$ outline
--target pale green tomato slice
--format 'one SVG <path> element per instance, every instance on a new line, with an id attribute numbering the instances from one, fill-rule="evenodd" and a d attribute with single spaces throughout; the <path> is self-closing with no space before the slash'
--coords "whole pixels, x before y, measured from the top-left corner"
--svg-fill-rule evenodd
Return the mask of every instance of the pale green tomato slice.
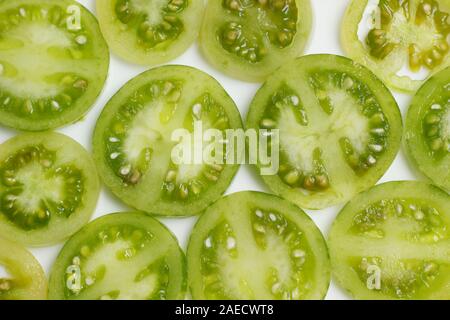
<path id="1" fill-rule="evenodd" d="M 450 12 L 450 0 L 353 0 L 348 7 L 342 24 L 341 35 L 343 48 L 350 57 L 372 70 L 391 88 L 402 91 L 413 92 L 417 90 L 428 76 L 450 65 L 450 59 L 448 37 L 450 30 L 450 25 L 447 19 Z"/>
<path id="2" fill-rule="evenodd" d="M 344 207 L 333 224 L 329 237 L 329 246 L 333 273 L 338 283 L 357 299 L 422 299 L 426 300 L 441 299 L 446 300 L 450 299 L 450 196 L 435 186 L 420 182 L 391 182 L 379 185 L 357 196 Z"/>
<path id="3" fill-rule="evenodd" d="M 312 220 L 300 209 L 294 205 L 273 195 L 256 192 L 239 192 L 221 199 L 206 210 L 194 228 L 190 240 L 187 254 L 189 283 L 193 298 L 215 300 L 219 299 L 294 300 L 323 299 L 327 292 L 330 279 L 330 271 L 327 247 L 321 233 Z"/>

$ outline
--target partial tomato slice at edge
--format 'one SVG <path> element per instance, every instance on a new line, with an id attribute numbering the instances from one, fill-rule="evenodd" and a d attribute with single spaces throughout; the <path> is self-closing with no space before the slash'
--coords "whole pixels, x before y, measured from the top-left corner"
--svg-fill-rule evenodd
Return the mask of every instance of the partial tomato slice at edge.
<path id="1" fill-rule="evenodd" d="M 433 76 L 422 86 L 416 94 L 408 111 L 405 128 L 405 136 L 404 143 L 407 154 L 414 167 L 422 174 L 429 178 L 435 184 L 450 192 L 450 81 L 450 67 Z"/>
<path id="2" fill-rule="evenodd" d="M 448 250 L 450 242 L 449 226 L 450 222 L 450 197 L 440 189 L 427 183 L 410 181 L 397 181 L 378 185 L 368 191 L 357 196 L 344 207 L 333 224 L 328 240 L 334 277 L 342 287 L 346 289 L 357 299 L 449 299 L 450 277 L 450 255 Z"/>
<path id="3" fill-rule="evenodd" d="M 47 296 L 47 282 L 45 274 L 41 266 L 34 256 L 23 247 L 10 241 L 0 238 L 0 266 L 4 268 L 8 275 L 6 278 L 0 278 L 0 300 L 45 300 Z"/>
<path id="4" fill-rule="evenodd" d="M 90 223 L 71 238 L 62 249 L 52 269 L 49 284 L 49 298 L 54 300 L 79 299 L 83 300 L 102 299 L 170 299 L 184 299 L 186 287 L 186 266 L 185 257 L 175 237 L 163 224 L 141 212 L 125 212 L 106 215 Z"/>
<path id="5" fill-rule="evenodd" d="M 450 65 L 449 44 L 447 38 L 449 28 L 445 14 L 450 12 L 450 1 L 446 0 L 437 1 L 404 1 L 402 6 L 399 1 L 383 1 L 383 12 L 378 11 L 372 15 L 366 15 L 366 9 L 371 2 L 367 0 L 353 0 L 349 5 L 346 11 L 341 28 L 341 43 L 346 53 L 358 62 L 366 66 L 374 72 L 390 87 L 397 90 L 409 93 L 416 91 L 424 81 L 414 79 L 405 72 L 405 76 L 400 73 L 404 67 L 409 67 L 410 73 L 417 73 L 420 68 L 429 68 L 429 74 L 437 72 Z M 374 46 L 369 48 L 367 43 L 362 43 L 359 37 L 359 28 L 371 23 L 375 23 L 365 40 Z M 422 38 L 420 45 L 422 49 L 412 41 Z M 435 21 L 442 24 L 438 30 L 434 27 Z M 388 26 L 395 32 L 390 39 Z M 430 38 L 436 33 L 441 33 L 441 37 Z M 416 13 L 420 10 L 420 17 L 416 18 Z M 433 28 L 428 28 L 429 24 L 433 24 Z M 430 9 L 433 14 L 426 14 Z M 404 27 L 405 20 L 409 27 Z M 396 17 L 394 23 L 391 17 Z M 405 43 L 410 45 L 405 48 Z M 439 43 L 437 39 L 443 39 Z"/>

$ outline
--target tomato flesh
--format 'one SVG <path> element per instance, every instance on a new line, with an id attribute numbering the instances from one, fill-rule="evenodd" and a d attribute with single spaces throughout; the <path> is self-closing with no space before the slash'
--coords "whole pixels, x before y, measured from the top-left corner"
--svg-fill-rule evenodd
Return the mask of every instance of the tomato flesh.
<path id="1" fill-rule="evenodd" d="M 5 277 L 0 276 L 0 300 L 42 300 L 47 298 L 47 282 L 45 274 L 39 263 L 29 251 L 17 244 L 0 238 L 0 267 L 4 268 L 8 275 Z"/>
<path id="2" fill-rule="evenodd" d="M 450 192 L 450 81 L 450 67 L 435 75 L 426 82 L 417 93 L 408 111 L 406 126 L 405 138 L 407 154 L 416 168 L 422 173 L 432 180 L 435 184 Z"/>
<path id="3" fill-rule="evenodd" d="M 326 294 L 329 283 L 329 263 L 326 245 L 319 230 L 301 209 L 277 197 L 257 192 L 241 192 L 223 198 L 207 209 L 194 228 L 188 247 L 188 270 L 191 292 L 194 299 L 286 299 L 290 300 L 309 299 L 322 299 Z"/>
<path id="4" fill-rule="evenodd" d="M 147 216 L 143 213 L 127 212 L 129 213 L 112 214 L 98 219 L 88 225 L 70 239 L 60 253 L 52 270 L 50 280 L 50 299 L 61 300 L 71 299 L 86 300 L 122 300 L 126 299 L 139 300 L 150 300 L 183 299 L 186 287 L 184 254 L 179 247 L 175 237 L 161 224 L 156 220 Z"/>
<path id="5" fill-rule="evenodd" d="M 400 146 L 402 122 L 398 106 L 390 93 L 376 77 L 368 70 L 346 58 L 330 55 L 312 55 L 300 58 L 280 70 L 269 78 L 256 95 L 251 105 L 247 121 L 247 128 L 264 129 L 279 129 L 280 145 L 280 166 L 277 174 L 262 176 L 267 185 L 276 193 L 302 207 L 313 209 L 320 209 L 347 201 L 355 194 L 373 185 L 385 172 L 393 160 Z"/>
<path id="6" fill-rule="evenodd" d="M 163 63 L 171 60 L 182 54 L 194 41 L 198 34 L 203 13 L 204 5 L 202 1 L 180 0 L 97 0 L 97 10 L 101 28 L 112 50 L 122 58 L 131 62 L 144 65 L 154 65 Z"/>
<path id="7" fill-rule="evenodd" d="M 109 63 L 109 53 L 94 16 L 76 2 L 68 0 L 55 1 L 43 0 L 38 1 L 26 0 L 3 1 L 0 6 L 0 123 L 20 130 L 39 131 L 55 128 L 80 119 L 90 108 L 101 91 L 107 75 Z M 79 15 L 80 26 L 68 23 Z M 75 7 L 74 16 L 70 13 Z"/>
<path id="8" fill-rule="evenodd" d="M 450 221 L 449 196 L 436 187 L 420 182 L 390 182 L 376 187 L 358 196 L 345 206 L 334 223 L 329 238 L 329 243 L 333 272 L 339 284 L 348 290 L 356 299 L 450 299 L 450 257 L 449 253 L 450 237 L 449 229 Z"/>
<path id="9" fill-rule="evenodd" d="M 95 166 L 89 154 L 77 143 L 68 137 L 55 133 L 37 133 L 18 136 L 0 145 L 0 232 L 3 237 L 28 245 L 39 246 L 54 244 L 66 238 L 75 232 L 87 222 L 95 208 L 100 188 Z"/>
<path id="10" fill-rule="evenodd" d="M 447 20 L 450 10 L 450 0 L 381 0 L 377 1 L 367 0 L 363 1 L 353 0 L 348 7 L 342 26 L 342 42 L 345 50 L 350 57 L 370 68 L 390 87 L 403 91 L 413 92 L 417 90 L 423 82 L 420 78 L 425 74 L 431 74 L 450 65 L 450 61 L 448 37 L 450 30 L 450 24 Z M 365 27 L 368 23 L 369 27 L 366 35 Z M 410 73 L 403 74 L 405 69 Z"/>
<path id="11" fill-rule="evenodd" d="M 223 164 L 195 164 L 185 163 L 177 164 L 173 161 L 172 152 L 179 143 L 172 140 L 172 133 L 177 129 L 184 129 L 192 133 L 195 127 L 193 123 L 201 121 L 204 130 L 211 129 L 224 130 L 243 128 L 240 115 L 234 103 L 219 84 L 209 76 L 195 69 L 181 66 L 167 66 L 151 70 L 137 77 L 124 86 L 107 105 L 99 118 L 94 135 L 94 152 L 103 180 L 120 199 L 137 209 L 159 215 L 193 215 L 198 213 L 218 198 L 227 188 L 238 169 L 238 165 L 226 165 L 225 153 Z"/>
<path id="12" fill-rule="evenodd" d="M 209 1 L 200 35 L 201 48 L 206 58 L 218 69 L 233 77 L 247 81 L 262 81 L 285 62 L 298 56 L 302 53 L 311 29 L 311 10 L 309 0 L 272 0 L 268 1 L 250 0 L 222 0 L 218 1 Z"/>

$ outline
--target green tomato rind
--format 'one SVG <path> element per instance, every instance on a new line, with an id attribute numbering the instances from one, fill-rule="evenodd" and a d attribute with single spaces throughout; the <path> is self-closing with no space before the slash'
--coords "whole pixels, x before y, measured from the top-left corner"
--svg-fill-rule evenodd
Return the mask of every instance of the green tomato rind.
<path id="1" fill-rule="evenodd" d="M 82 79 L 87 80 L 88 86 L 79 97 L 66 108 L 61 111 L 49 113 L 43 115 L 29 114 L 19 116 L 1 108 L 0 109 L 0 123 L 6 126 L 16 129 L 26 131 L 43 131 L 56 128 L 79 121 L 87 113 L 101 93 L 108 74 L 109 64 L 110 61 L 109 50 L 101 32 L 96 17 L 88 10 L 76 1 L 68 0 L 61 0 L 57 2 L 50 0 L 41 0 L 37 1 L 27 0 L 20 0 L 16 1 L 2 1 L 0 5 L 0 12 L 12 9 L 16 9 L 23 5 L 43 6 L 43 8 L 58 7 L 69 15 L 69 8 L 76 6 L 80 11 L 81 15 L 80 18 L 82 30 L 81 36 L 87 36 L 87 42 L 82 45 L 95 54 L 95 56 L 91 57 L 80 64 L 78 60 L 72 59 L 77 65 L 72 67 L 70 60 L 65 62 L 68 67 L 59 67 L 60 61 L 55 60 L 54 65 L 49 66 L 49 70 L 53 70 L 57 67 L 60 68 L 60 72 L 70 72 L 82 77 Z M 30 70 L 25 70 L 23 76 L 27 78 L 30 76 Z M 16 98 L 24 100 L 30 97 L 20 96 Z M 60 49 L 62 48 L 52 47 L 50 43 L 48 49 Z M 4 59 L 3 54 L 0 53 L 0 63 Z M 70 36 L 75 31 L 66 31 Z M 8 72 L 6 67 L 4 73 L 6 78 Z M 50 76 L 48 74 L 45 81 L 49 81 Z M 34 58 L 31 54 L 29 60 Z M 64 103 L 61 101 L 56 101 L 60 104 Z M 6 96 L 1 99 L 3 103 L 5 98 Z M 55 29 L 50 31 L 56 33 Z M 6 50 L 3 52 L 8 52 L 12 50 Z M 75 90 L 81 90 L 79 87 Z"/>
<path id="2" fill-rule="evenodd" d="M 17 136 L 0 145 L 0 162 L 5 163 L 3 162 L 14 153 L 27 147 L 42 146 L 48 150 L 55 153 L 55 158 L 54 162 L 55 166 L 60 166 L 71 165 L 81 172 L 83 183 L 83 192 L 81 196 L 80 205 L 71 213 L 69 217 L 60 216 L 53 214 L 50 218 L 48 224 L 29 230 L 12 222 L 0 209 L 0 232 L 5 238 L 30 246 L 34 246 L 38 247 L 55 244 L 69 237 L 77 231 L 88 222 L 96 207 L 100 191 L 100 182 L 95 164 L 91 156 L 82 146 L 72 139 L 62 134 L 50 132 L 43 132 L 41 133 L 30 133 Z M 34 185 L 37 183 L 45 187 L 44 181 L 33 181 Z M 0 184 L 0 189 L 2 192 L 6 190 L 6 186 Z M 26 186 L 27 184 L 27 178 L 19 182 Z"/>
<path id="3" fill-rule="evenodd" d="M 254 82 L 262 82 L 273 72 L 285 63 L 301 55 L 305 49 L 312 27 L 312 8 L 309 0 L 295 0 L 298 12 L 297 19 L 296 32 L 291 44 L 284 48 L 279 48 L 275 46 L 267 44 L 270 40 L 266 39 L 266 45 L 269 46 L 267 55 L 260 61 L 255 63 L 251 63 L 225 50 L 220 43 L 218 35 L 218 24 L 226 21 L 226 15 L 222 6 L 222 1 L 209 1 L 206 10 L 205 16 L 199 37 L 201 51 L 210 64 L 217 69 L 234 78 L 245 81 Z"/>
<path id="4" fill-rule="evenodd" d="M 2 280 L 11 281 L 11 289 L 7 290 L 4 293 L 0 288 L 0 300 L 45 300 L 47 297 L 47 280 L 43 268 L 31 253 L 27 249 L 16 243 L 0 238 L 0 266 L 4 267 L 10 276 L 6 279 L 0 279 L 0 283 Z"/>
<path id="5" fill-rule="evenodd" d="M 370 0 L 353 0 L 347 8 L 341 27 L 341 44 L 347 55 L 356 61 L 366 66 L 379 76 L 382 81 L 389 87 L 398 91 L 408 93 L 414 92 L 427 80 L 414 80 L 408 76 L 401 76 L 396 74 L 407 60 L 400 54 L 392 54 L 388 56 L 386 61 L 381 62 L 370 55 L 364 44 L 358 39 L 358 28 L 363 16 L 364 11 Z M 447 53 L 441 64 L 433 69 L 431 73 L 437 72 L 449 66 L 450 64 L 450 55 Z M 438 2 L 448 11 L 450 10 L 450 1 L 446 0 L 442 0 Z"/>
<path id="6" fill-rule="evenodd" d="M 327 245 L 320 231 L 311 219 L 299 208 L 293 204 L 275 196 L 259 192 L 248 192 L 235 193 L 219 200 L 207 209 L 197 222 L 190 237 L 187 253 L 188 275 L 190 291 L 194 299 L 212 299 L 204 291 L 209 289 L 205 281 L 210 278 L 219 277 L 217 269 L 213 274 L 206 275 L 202 273 L 202 263 L 208 257 L 201 255 L 207 240 L 218 227 L 224 229 L 221 223 L 225 221 L 234 228 L 231 232 L 237 238 L 234 244 L 237 249 L 232 255 L 234 266 L 233 270 L 227 269 L 225 279 L 219 281 L 222 288 L 227 288 L 227 281 L 234 288 L 232 284 L 233 273 L 243 272 L 253 280 L 258 282 L 258 288 L 252 288 L 251 284 L 238 293 L 233 290 L 221 293 L 221 299 L 275 299 L 271 291 L 271 286 L 266 283 L 264 261 L 272 263 L 271 268 L 277 268 L 276 264 L 286 265 L 285 256 L 271 260 L 268 255 L 281 253 L 283 247 L 273 248 L 274 252 L 266 248 L 266 253 L 260 248 L 252 230 L 251 217 L 254 213 L 255 208 L 261 208 L 261 211 L 275 213 L 269 216 L 271 220 L 277 214 L 296 226 L 301 233 L 306 252 L 306 259 L 310 264 L 303 267 L 303 276 L 310 286 L 307 293 L 303 293 L 292 299 L 322 299 L 327 295 L 330 279 L 330 269 Z M 252 257 L 250 261 L 240 263 L 239 259 L 246 259 L 250 253 Z M 245 284 L 248 279 L 245 275 L 241 274 L 240 281 Z M 216 262 L 217 268 L 226 267 L 223 263 Z M 260 250 L 258 257 L 253 254 L 253 250 Z M 213 248 L 217 245 L 213 241 L 210 250 L 219 250 Z M 282 231 L 281 235 L 273 235 L 281 239 L 285 236 Z M 248 262 L 253 265 L 255 269 L 249 269 Z M 270 226 L 262 224 L 263 229 Z M 294 258 L 288 255 L 292 263 Z M 241 252 L 239 248 L 245 248 Z M 255 274 L 258 280 L 254 279 Z"/>
<path id="7" fill-rule="evenodd" d="M 119 20 L 115 11 L 117 0 L 98 0 L 96 5 L 99 22 L 104 35 L 112 51 L 126 61 L 140 65 L 153 66 L 165 63 L 178 57 L 190 47 L 197 37 L 200 29 L 204 7 L 203 1 L 195 0 L 190 0 L 187 6 L 181 13 L 177 13 L 183 25 L 183 29 L 180 34 L 174 39 L 163 41 L 152 48 L 146 49 L 142 47 L 136 34 L 137 30 L 133 26 L 130 33 L 130 28 Z"/>
<path id="8" fill-rule="evenodd" d="M 94 242 L 100 242 L 98 236 L 100 232 L 111 228 L 130 227 L 148 231 L 152 236 L 150 241 L 153 241 L 153 248 L 146 249 L 147 257 L 152 258 L 157 253 L 162 254 L 166 262 L 169 266 L 169 278 L 166 293 L 166 298 L 170 300 L 181 300 L 185 299 L 185 295 L 187 283 L 185 255 L 179 246 L 176 237 L 161 223 L 157 220 L 141 212 L 124 212 L 106 215 L 91 222 L 72 237 L 64 246 L 58 256 L 55 263 L 52 268 L 49 281 L 49 300 L 90 299 L 98 298 L 103 294 L 109 293 L 97 289 L 98 297 L 91 296 L 88 294 L 81 297 L 73 296 L 69 296 L 65 277 L 67 268 L 73 264 L 73 258 L 83 253 L 81 250 L 84 245 Z M 102 285 L 105 283 L 93 283 L 93 287 Z M 107 276 L 108 270 L 109 264 L 105 264 Z M 127 271 L 126 267 L 123 271 L 125 277 Z M 165 245 L 162 252 L 158 249 Z M 127 263 L 133 264 L 132 258 Z M 104 244 L 99 243 L 100 249 Z M 115 261 L 111 262 L 104 261 L 107 263 L 116 263 Z"/>
<path id="9" fill-rule="evenodd" d="M 165 173 L 165 167 L 157 171 L 149 169 L 148 174 L 144 174 L 141 182 L 134 186 L 124 186 L 123 180 L 114 173 L 109 164 L 106 144 L 108 139 L 107 130 L 115 116 L 123 105 L 129 100 L 133 92 L 154 81 L 178 81 L 183 83 L 183 92 L 181 96 L 179 105 L 182 110 L 193 103 L 202 93 L 207 93 L 223 107 L 233 129 L 241 129 L 243 125 L 238 109 L 231 98 L 216 80 L 210 76 L 194 68 L 183 66 L 170 65 L 153 69 L 143 73 L 126 84 L 115 94 L 105 107 L 97 122 L 93 139 L 94 156 L 101 178 L 108 188 L 119 198 L 128 205 L 142 211 L 161 216 L 190 216 L 198 214 L 223 194 L 230 184 L 238 170 L 239 165 L 225 165 L 219 179 L 192 201 L 185 202 L 164 200 L 161 196 L 163 179 L 160 175 Z M 163 147 L 170 151 L 176 145 L 171 141 Z M 176 113 L 174 117 L 180 118 L 185 111 Z M 182 129 L 182 124 L 178 124 L 171 129 Z M 159 176 L 153 179 L 151 174 Z M 164 165 L 169 165 L 166 160 Z"/>
<path id="10" fill-rule="evenodd" d="M 342 155 L 339 146 L 339 142 L 335 139 L 324 139 L 320 148 L 328 160 L 324 165 L 331 167 L 330 184 L 331 188 L 307 193 L 302 189 L 288 185 L 279 175 L 262 175 L 262 179 L 273 192 L 303 208 L 312 209 L 322 209 L 348 201 L 356 194 L 365 190 L 376 183 L 381 178 L 393 161 L 401 145 L 402 127 L 402 120 L 399 108 L 394 98 L 390 92 L 384 85 L 373 73 L 363 66 L 347 58 L 333 55 L 307 55 L 297 59 L 285 66 L 269 77 L 256 94 L 250 106 L 250 110 L 247 116 L 246 129 L 261 129 L 261 121 L 265 115 L 268 104 L 272 101 L 274 94 L 284 84 L 288 85 L 302 101 L 303 107 L 310 107 L 311 112 L 321 112 L 321 106 L 317 102 L 317 93 L 304 93 L 311 90 L 309 74 L 313 71 L 329 70 L 347 75 L 367 86 L 371 92 L 372 96 L 379 104 L 389 126 L 389 132 L 384 153 L 380 156 L 375 166 L 371 166 L 363 175 L 359 176 L 350 167 Z M 305 128 L 318 126 L 317 135 L 325 134 L 322 130 L 321 124 L 317 119 L 316 122 L 308 124 Z M 328 118 L 321 115 L 319 119 L 325 120 Z M 275 125 L 274 129 L 283 129 Z M 284 138 L 280 136 L 280 143 Z M 302 143 L 300 139 L 297 143 Z M 255 167 L 260 168 L 259 164 Z"/>
<path id="11" fill-rule="evenodd" d="M 445 116 L 449 117 L 450 110 L 448 107 L 448 102 L 446 96 L 448 91 L 447 87 L 450 82 L 450 67 L 431 77 L 419 90 L 416 94 L 408 110 L 406 119 L 404 143 L 407 155 L 412 165 L 423 175 L 448 192 L 450 192 L 450 157 L 448 152 L 443 151 L 446 155 L 434 159 L 433 152 L 427 142 L 423 126 L 427 112 L 429 112 L 434 103 L 442 107 L 441 102 L 444 102 L 447 109 Z M 441 130 L 445 130 L 442 123 L 440 123 Z"/>
<path id="12" fill-rule="evenodd" d="M 427 183 L 412 181 L 396 181 L 378 185 L 366 192 L 360 194 L 347 204 L 338 215 L 332 226 L 328 240 L 333 276 L 337 283 L 356 299 L 378 300 L 395 299 L 449 299 L 450 278 L 448 271 L 450 267 L 450 258 L 448 247 L 450 239 L 448 232 L 441 232 L 438 240 L 425 236 L 420 240 L 411 240 L 407 238 L 408 231 L 419 234 L 421 228 L 414 229 L 411 224 L 417 221 L 434 221 L 428 219 L 433 216 L 415 215 L 407 216 L 400 220 L 393 220 L 389 215 L 384 221 L 380 220 L 381 226 L 385 225 L 383 237 L 378 234 L 369 233 L 365 236 L 352 231 L 357 214 L 366 209 L 372 204 L 381 202 L 388 203 L 392 201 L 414 201 L 438 211 L 441 219 L 440 230 L 448 229 L 450 222 L 450 208 L 449 196 L 439 188 Z M 369 290 L 366 282 L 362 280 L 351 263 L 352 259 L 358 259 L 362 257 L 372 257 L 389 260 L 390 268 L 385 265 L 381 268 L 381 289 L 388 287 L 385 281 L 389 281 L 389 286 L 395 286 L 397 281 L 402 284 L 401 271 L 411 261 L 418 264 L 427 263 L 440 264 L 437 268 L 440 272 L 432 278 L 427 279 L 428 283 L 421 283 L 425 278 L 417 283 L 417 272 L 415 282 L 410 282 L 412 286 L 419 284 L 413 291 L 404 290 L 398 294 L 374 289 Z M 404 211 L 409 214 L 408 209 L 403 205 Z M 365 222 L 361 218 L 358 222 Z"/>

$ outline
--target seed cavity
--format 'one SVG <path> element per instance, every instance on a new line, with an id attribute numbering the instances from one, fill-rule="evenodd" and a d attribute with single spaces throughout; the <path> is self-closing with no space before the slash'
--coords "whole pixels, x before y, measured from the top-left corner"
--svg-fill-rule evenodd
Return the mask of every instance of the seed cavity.
<path id="1" fill-rule="evenodd" d="M 131 26 L 137 26 L 136 31 L 136 39 L 138 44 L 146 49 L 151 49 L 158 45 L 168 41 L 176 40 L 185 29 L 184 23 L 179 15 L 186 9 L 189 4 L 188 1 L 180 0 L 173 0 L 169 1 L 165 4 L 161 2 L 154 2 L 141 6 L 140 2 L 132 2 L 128 0 L 120 0 L 116 2 L 115 13 L 118 19 L 123 23 L 122 28 L 125 31 L 135 30 L 128 27 Z M 149 9 L 153 14 L 146 14 Z"/>
<path id="2" fill-rule="evenodd" d="M 224 25 L 219 31 L 219 36 L 222 47 L 229 52 L 245 60 L 250 63 L 256 63 L 262 60 L 266 54 L 264 44 L 260 36 L 256 35 L 249 36 L 247 37 L 242 25 L 236 22 L 231 22 Z"/>
<path id="3" fill-rule="evenodd" d="M 0 164 L 0 169 L 1 183 L 4 187 L 0 196 L 0 205 L 3 209 L 1 211 L 9 220 L 22 229 L 27 230 L 33 230 L 41 228 L 49 224 L 51 216 L 68 217 L 74 213 L 79 207 L 83 197 L 84 191 L 84 178 L 81 171 L 74 166 L 68 165 L 66 166 L 54 167 L 54 161 L 55 153 L 40 145 L 24 147 L 11 155 Z M 34 183 L 37 183 L 33 179 L 25 181 L 20 181 L 22 175 L 31 171 L 38 176 L 42 176 L 47 186 L 38 194 L 34 191 L 34 198 L 30 199 L 28 194 Z M 57 196 L 52 192 L 47 190 L 52 183 L 62 189 L 64 196 Z"/>
<path id="4" fill-rule="evenodd" d="M 366 44 L 372 56 L 377 59 L 383 60 L 397 48 L 405 45 L 405 30 L 410 33 L 417 34 L 421 36 L 414 40 L 418 43 L 406 43 L 406 47 L 409 57 L 409 66 L 412 71 L 417 72 L 423 67 L 433 69 L 442 63 L 449 50 L 447 39 L 450 29 L 450 25 L 447 20 L 448 13 L 441 11 L 437 2 L 429 0 L 425 0 L 418 3 L 417 10 L 415 16 L 415 21 L 410 17 L 411 7 L 411 1 L 380 1 L 378 7 L 380 14 L 380 24 L 370 31 L 366 39 Z M 429 34 L 434 34 L 433 38 L 428 39 Z M 425 27 L 430 28 L 424 32 Z"/>
<path id="5" fill-rule="evenodd" d="M 354 217 L 351 229 L 355 233 L 363 235 L 370 238 L 381 239 L 385 237 L 385 230 L 388 226 L 400 223 L 408 240 L 413 242 L 430 243 L 440 241 L 443 229 L 442 219 L 439 212 L 434 208 L 430 206 L 404 199 L 390 199 L 388 200 L 382 200 L 369 205 Z"/>

